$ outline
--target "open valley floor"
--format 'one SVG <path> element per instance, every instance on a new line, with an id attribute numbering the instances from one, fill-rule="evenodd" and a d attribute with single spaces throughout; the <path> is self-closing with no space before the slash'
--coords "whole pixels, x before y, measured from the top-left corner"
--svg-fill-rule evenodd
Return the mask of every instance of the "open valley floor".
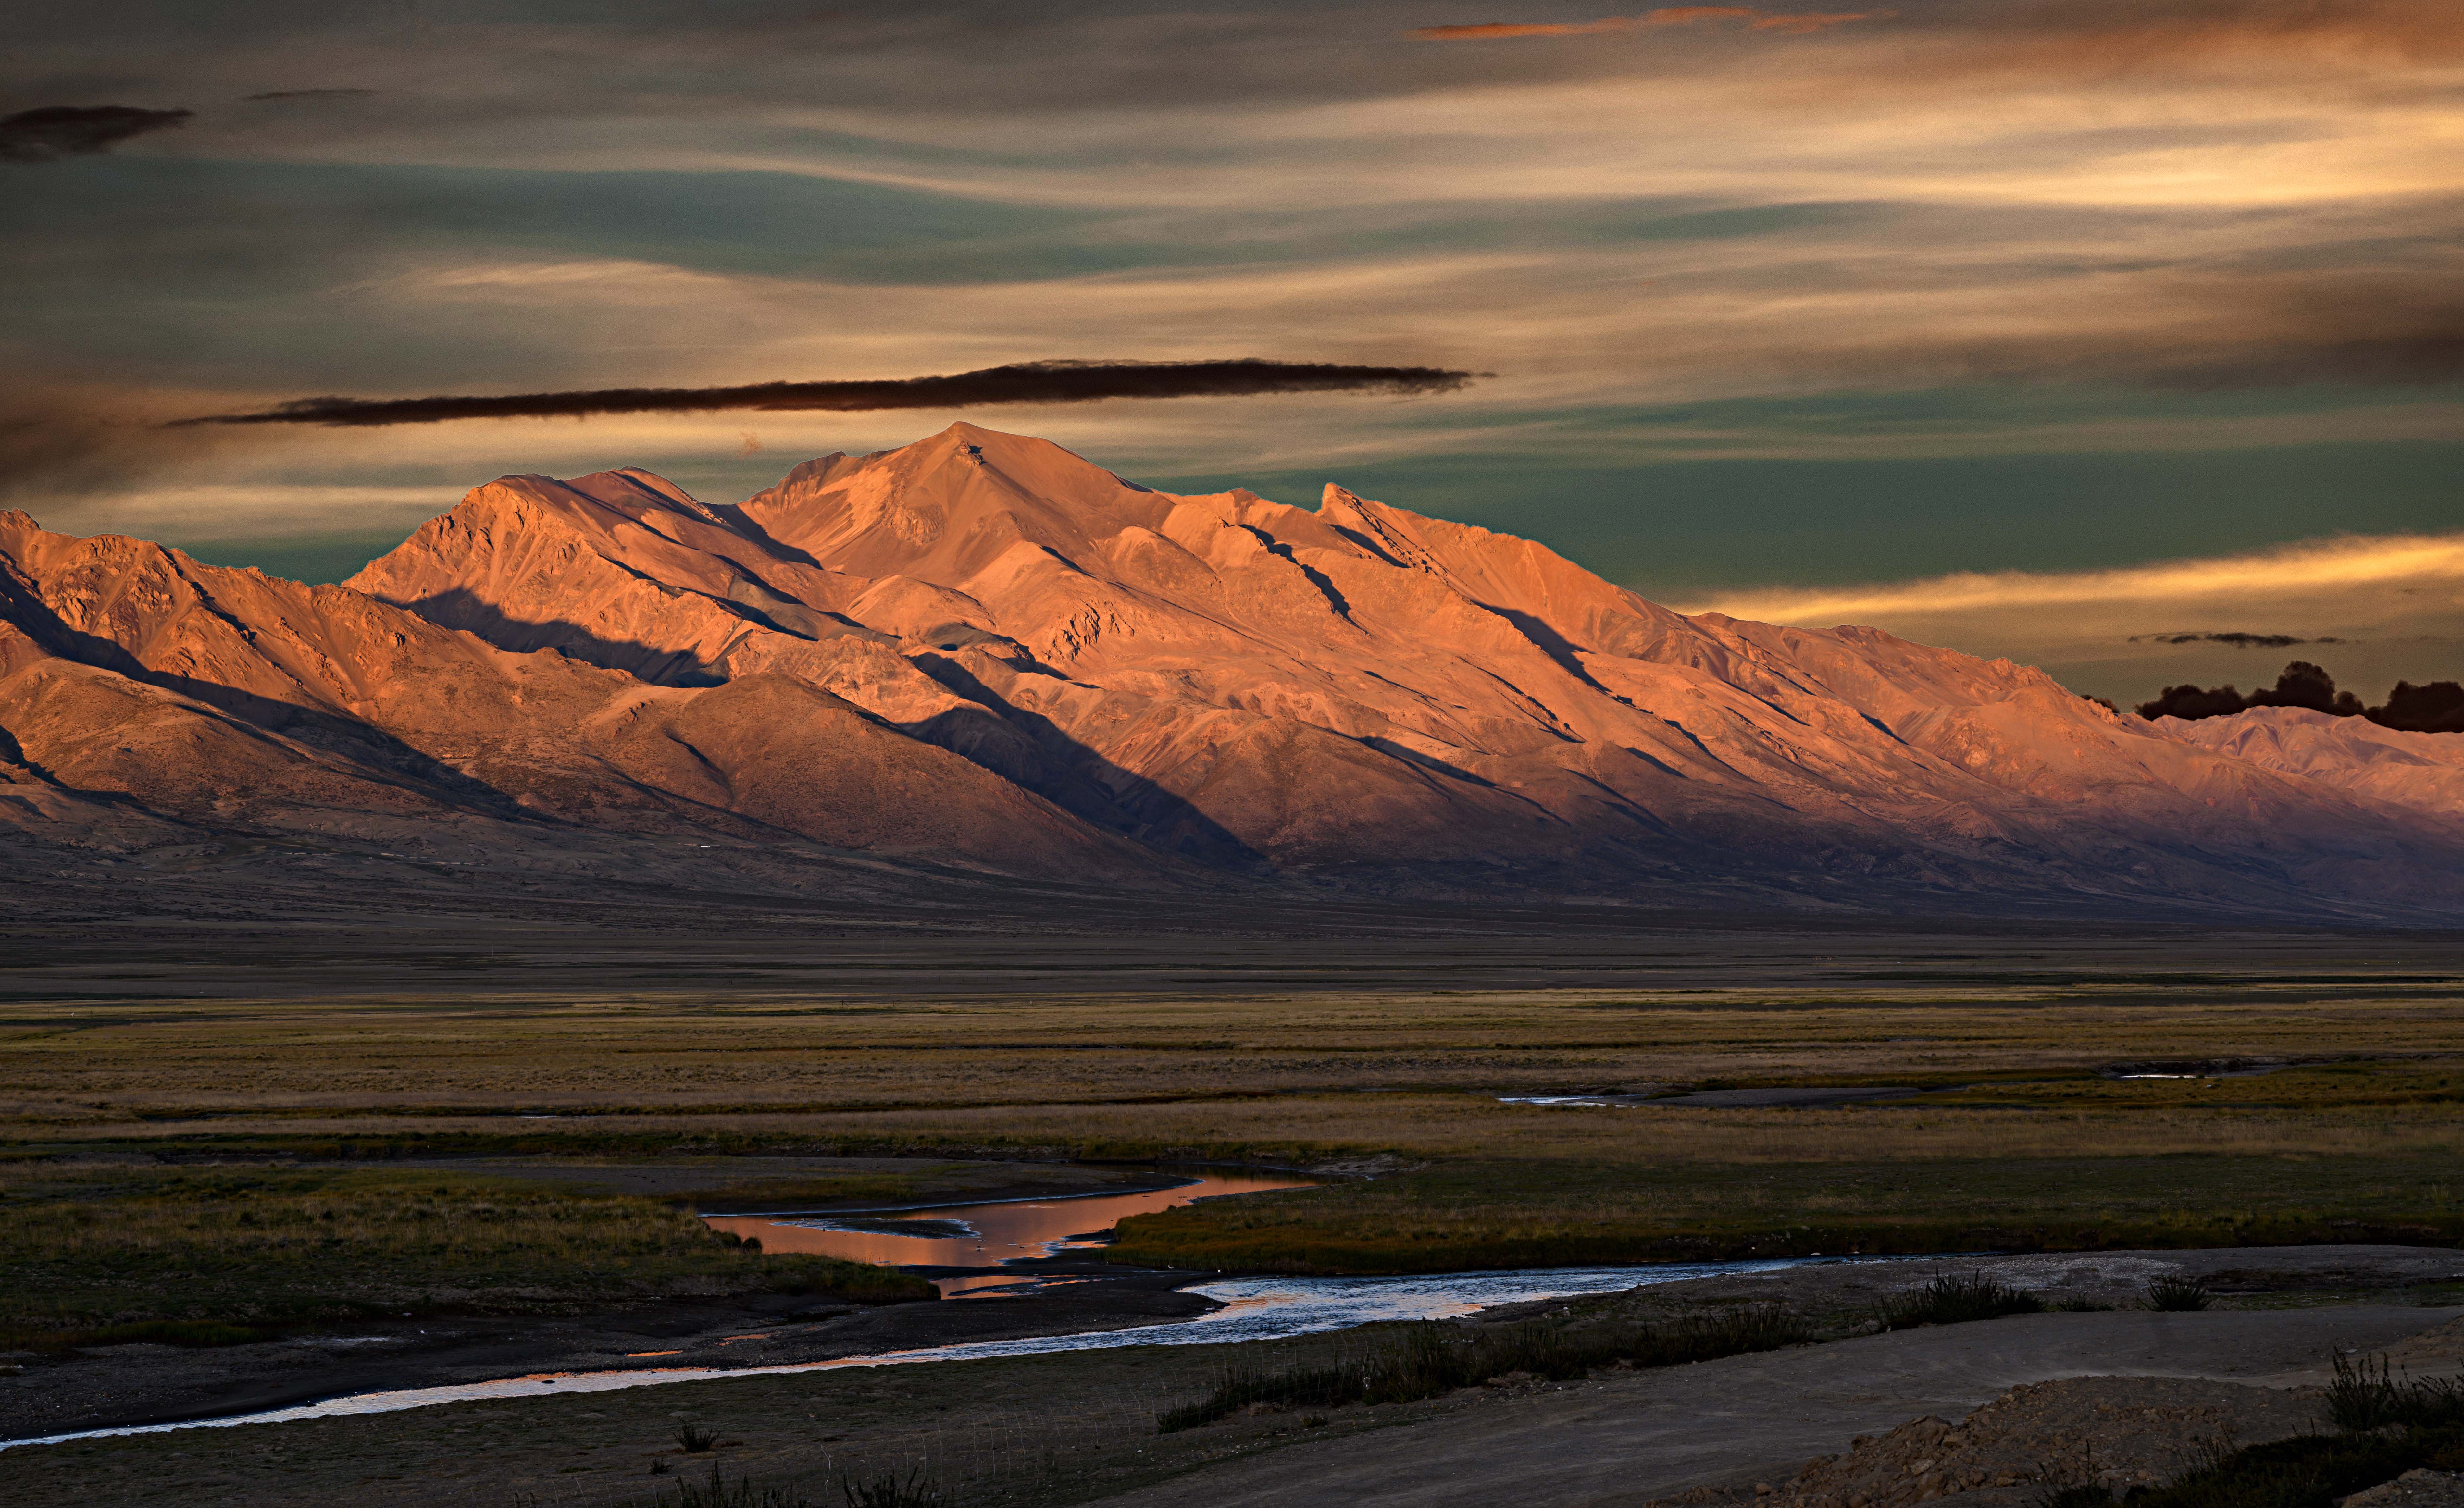
<path id="1" fill-rule="evenodd" d="M 249 1412 L 365 1392 L 657 1368 L 791 1367 L 956 1344 L 1174 1325 L 1222 1310 L 1195 1288 L 1259 1277 L 1306 1286 L 1477 1271 L 1580 1272 L 1562 1300 L 1217 1345 L 1149 1344 L 781 1372 L 555 1396 L 551 1388 L 393 1411 L 9 1446 L 0 1502 L 693 1504 L 720 1488 L 820 1504 L 893 1478 L 980 1503 L 1641 1502 L 1798 1480 L 1800 1467 L 1928 1414 L 1953 1420 L 2015 1388 L 2103 1373 L 2229 1388 L 2146 1404 L 2244 1432 L 2313 1428 L 2339 1351 L 2439 1359 L 2437 1333 L 2463 1310 L 2464 958 L 2449 935 L 2064 923 L 1657 917 L 1620 910 L 1071 907 L 800 913 L 775 901 L 671 915 L 541 898 L 488 915 L 168 916 L 143 928 L 64 913 L 8 938 L 1 1005 L 3 1436 L 13 1440 Z M 728 1213 L 930 1221 L 933 1208 L 1165 1188 L 1196 1169 L 1273 1171 L 1304 1185 L 1144 1213 L 1013 1269 L 1028 1280 L 1000 1295 L 933 1299 L 932 1277 L 796 1251 Z M 1375 1373 L 1411 1346 L 1510 1345 L 1575 1359 L 1310 1404 L 1308 1377 Z M 1984 1274 L 2031 1299 L 2003 1319 L 1883 1329 L 1890 1305 L 1942 1277 Z M 2045 1489 L 2006 1430 L 1977 1508 Z M 2028 1393 L 2029 1410 L 2096 1425 L 2107 1401 Z M 2151 1281 L 2193 1285 L 2206 1313 L 2147 1313 Z M 2191 1460 L 2188 1446 L 2129 1467 L 2153 1481 Z"/>

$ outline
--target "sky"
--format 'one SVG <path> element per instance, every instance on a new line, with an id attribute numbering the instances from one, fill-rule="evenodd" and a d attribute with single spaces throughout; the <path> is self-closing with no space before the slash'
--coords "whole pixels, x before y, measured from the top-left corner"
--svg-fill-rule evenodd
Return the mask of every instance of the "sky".
<path id="1" fill-rule="evenodd" d="M 0 90 L 0 500 L 67 533 L 126 532 L 305 579 L 337 579 L 495 474 L 649 467 L 713 501 L 738 501 L 808 456 L 902 445 L 957 419 L 1054 439 L 1132 478 L 1180 492 L 1240 486 L 1308 507 L 1330 480 L 1397 506 L 1529 536 L 1669 605 L 1820 626 L 1851 622 L 2045 667 L 2077 690 L 2135 702 L 2178 680 L 2263 684 L 2299 656 L 2375 701 L 2392 680 L 2464 677 L 2464 11 L 2450 0 L 1903 0 L 1887 9 L 1628 8 L 1502 0 L 816 4 L 375 0 L 16 0 Z M 294 402 L 917 378 L 1030 361 L 1244 360 L 1461 370 L 1461 386 L 842 412 L 714 410 L 360 426 L 162 426 Z"/>

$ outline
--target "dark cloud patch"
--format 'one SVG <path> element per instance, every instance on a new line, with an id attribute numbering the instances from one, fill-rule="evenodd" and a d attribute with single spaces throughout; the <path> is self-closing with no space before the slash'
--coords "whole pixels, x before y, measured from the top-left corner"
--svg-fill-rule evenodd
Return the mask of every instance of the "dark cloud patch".
<path id="1" fill-rule="evenodd" d="M 367 88 L 312 88 L 308 89 L 275 91 L 253 94 L 243 97 L 245 102 L 262 102 L 307 99 L 325 99 L 366 97 L 378 92 Z"/>
<path id="2" fill-rule="evenodd" d="M 1482 41 L 1518 38 L 1590 35 L 1664 28 L 1737 22 L 1751 30 L 1797 34 L 1825 31 L 1853 22 L 1893 17 L 1894 11 L 1771 13 L 1749 8 L 1724 6 L 1690 6 L 1659 9 L 1630 16 L 1614 16 L 1587 22 L 1556 23 L 1485 23 L 1426 26 L 1414 29 L 1410 35 L 1422 40 L 1452 41 Z"/>
<path id="3" fill-rule="evenodd" d="M 2365 272 L 2254 273 L 2224 267 L 2157 271 L 2013 290 L 2038 297 L 2051 317 L 2041 330 L 1974 338 L 1918 330 L 1884 340 L 1814 354 L 1778 333 L 1765 349 L 1740 348 L 1731 358 L 1802 371 L 1814 362 L 1846 380 L 1897 380 L 2045 383 L 2119 382 L 2184 393 L 2230 393 L 2324 384 L 2354 386 L 2431 386 L 2464 382 L 2464 295 L 2456 292 L 2459 262 L 2452 253 L 2407 248 L 2404 253 L 2421 267 Z M 2449 224 L 2464 206 L 2443 199 L 2432 212 Z"/>
<path id="4" fill-rule="evenodd" d="M 329 397 L 297 400 L 261 412 L 203 416 L 175 422 L 170 427 L 268 425 L 374 426 L 478 418 L 560 417 L 649 412 L 697 412 L 729 409 L 846 412 L 1206 396 L 1246 396 L 1344 391 L 1415 395 L 1456 390 L 1480 374 L 1437 368 L 1284 362 L 1249 360 L 1167 362 L 1051 361 L 1018 363 L 958 374 L 879 381 L 783 382 L 705 388 L 632 388 L 494 396 L 444 396 L 396 401 Z"/>
<path id="5" fill-rule="evenodd" d="M 98 154 L 123 141 L 139 136 L 182 125 L 194 116 L 187 109 L 155 110 L 122 106 L 50 106 L 30 109 L 0 118 L 0 162 L 33 164 L 51 162 L 67 156 Z"/>
<path id="6" fill-rule="evenodd" d="M 2216 341 L 2220 349 L 2176 361 L 2154 360 L 2149 377 L 2155 384 L 2196 390 L 2280 386 L 2318 382 L 2396 385 L 2439 384 L 2464 380 L 2464 304 L 2444 271 L 2439 277 L 2300 291 L 2260 299 L 2241 342 Z"/>
<path id="7" fill-rule="evenodd" d="M 234 442 L 228 432 L 166 429 L 163 424 L 165 403 L 159 395 L 61 384 L 0 384 L 0 496 L 32 498 L 89 495 L 121 490 Z"/>
<path id="8" fill-rule="evenodd" d="M 2128 642 L 2183 645 L 2198 643 L 2214 643 L 2243 648 L 2277 648 L 2312 644 L 2344 644 L 2350 641 L 2329 636 L 2309 638 L 2281 634 L 2262 634 L 2235 631 L 2214 632 L 2195 631 L 2136 635 L 2130 636 Z"/>

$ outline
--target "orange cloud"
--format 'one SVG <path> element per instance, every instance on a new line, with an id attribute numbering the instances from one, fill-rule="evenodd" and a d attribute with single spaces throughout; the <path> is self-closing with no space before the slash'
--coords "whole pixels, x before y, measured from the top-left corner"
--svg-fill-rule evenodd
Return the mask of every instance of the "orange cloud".
<path id="1" fill-rule="evenodd" d="M 1791 34 L 1813 33 L 1855 21 L 1891 17 L 1895 11 L 1767 13 L 1749 8 L 1722 6 L 1692 6 L 1658 9 L 1636 16 L 1615 16 L 1583 23 L 1488 23 L 1419 28 L 1410 34 L 1427 40 L 1485 40 L 1521 37 L 1586 35 L 1731 20 L 1744 21 L 1749 29 Z"/>
<path id="2" fill-rule="evenodd" d="M 1752 30 L 1776 32 L 1791 34 L 1802 34 L 1819 32 L 1860 20 L 1889 18 L 1897 13 L 1888 10 L 1869 12 L 1815 12 L 1759 16 L 1749 23 Z"/>
<path id="3" fill-rule="evenodd" d="M 1989 24 L 1940 33 L 1947 46 L 1910 54 L 1900 70 L 1866 76 L 1896 91 L 1911 74 L 1935 81 L 1963 76 L 1991 81 L 1996 75 L 2101 80 L 2155 72 L 2247 75 L 2255 70 L 2350 74 L 2451 62 L 2464 55 L 2464 9 L 2448 0 L 2067 0 L 1995 15 Z"/>

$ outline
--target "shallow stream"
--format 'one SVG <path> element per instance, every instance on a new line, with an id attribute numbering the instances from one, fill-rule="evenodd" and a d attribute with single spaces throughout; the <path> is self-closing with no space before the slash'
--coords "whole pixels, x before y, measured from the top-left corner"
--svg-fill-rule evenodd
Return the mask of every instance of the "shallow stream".
<path id="1" fill-rule="evenodd" d="M 713 1380 L 1155 1344 L 1212 1344 L 1279 1339 L 1383 1322 L 1449 1318 L 1502 1304 L 1621 1290 L 1697 1278 L 1859 1260 L 1907 1259 L 1811 1257 L 1715 1263 L 1491 1271 L 1394 1277 L 1252 1278 L 1193 1283 L 1180 1290 L 1217 1300 L 1225 1307 L 1196 1319 L 1123 1329 L 956 1344 L 797 1364 L 735 1368 L 673 1367 L 528 1374 L 475 1383 L 363 1393 L 256 1413 L 156 1425 L 121 1427 L 0 1442 L 0 1448 L 200 1428 L 285 1422 L 384 1412 L 462 1402 L 548 1396 Z"/>
<path id="2" fill-rule="evenodd" d="M 540 1372 L 471 1383 L 360 1393 L 254 1413 L 0 1441 L 0 1448 L 198 1428 L 274 1423 L 385 1412 L 461 1402 L 547 1396 L 744 1377 L 1155 1344 L 1215 1344 L 1277 1339 L 1386 1322 L 1450 1318 L 1503 1304 L 1606 1292 L 1705 1277 L 1878 1258 L 1812 1257 L 1711 1263 L 1587 1267 L 1376 1277 L 1251 1278 L 1195 1282 L 1179 1290 L 1215 1300 L 1224 1306 L 1196 1319 L 1127 1328 L 936 1346 L 804 1363 L 728 1368 L 674 1366 L 579 1372 Z M 1208 1172 L 1168 1189 L 1136 1192 L 855 1212 L 794 1213 L 712 1217 L 711 1225 L 762 1240 L 765 1251 L 806 1252 L 902 1266 L 978 1269 L 938 1279 L 945 1294 L 991 1296 L 1043 1282 L 1104 1281 L 1100 1276 L 1002 1272 L 999 1268 L 1096 1247 L 1117 1220 L 1206 1198 L 1308 1185 L 1309 1180 Z"/>

